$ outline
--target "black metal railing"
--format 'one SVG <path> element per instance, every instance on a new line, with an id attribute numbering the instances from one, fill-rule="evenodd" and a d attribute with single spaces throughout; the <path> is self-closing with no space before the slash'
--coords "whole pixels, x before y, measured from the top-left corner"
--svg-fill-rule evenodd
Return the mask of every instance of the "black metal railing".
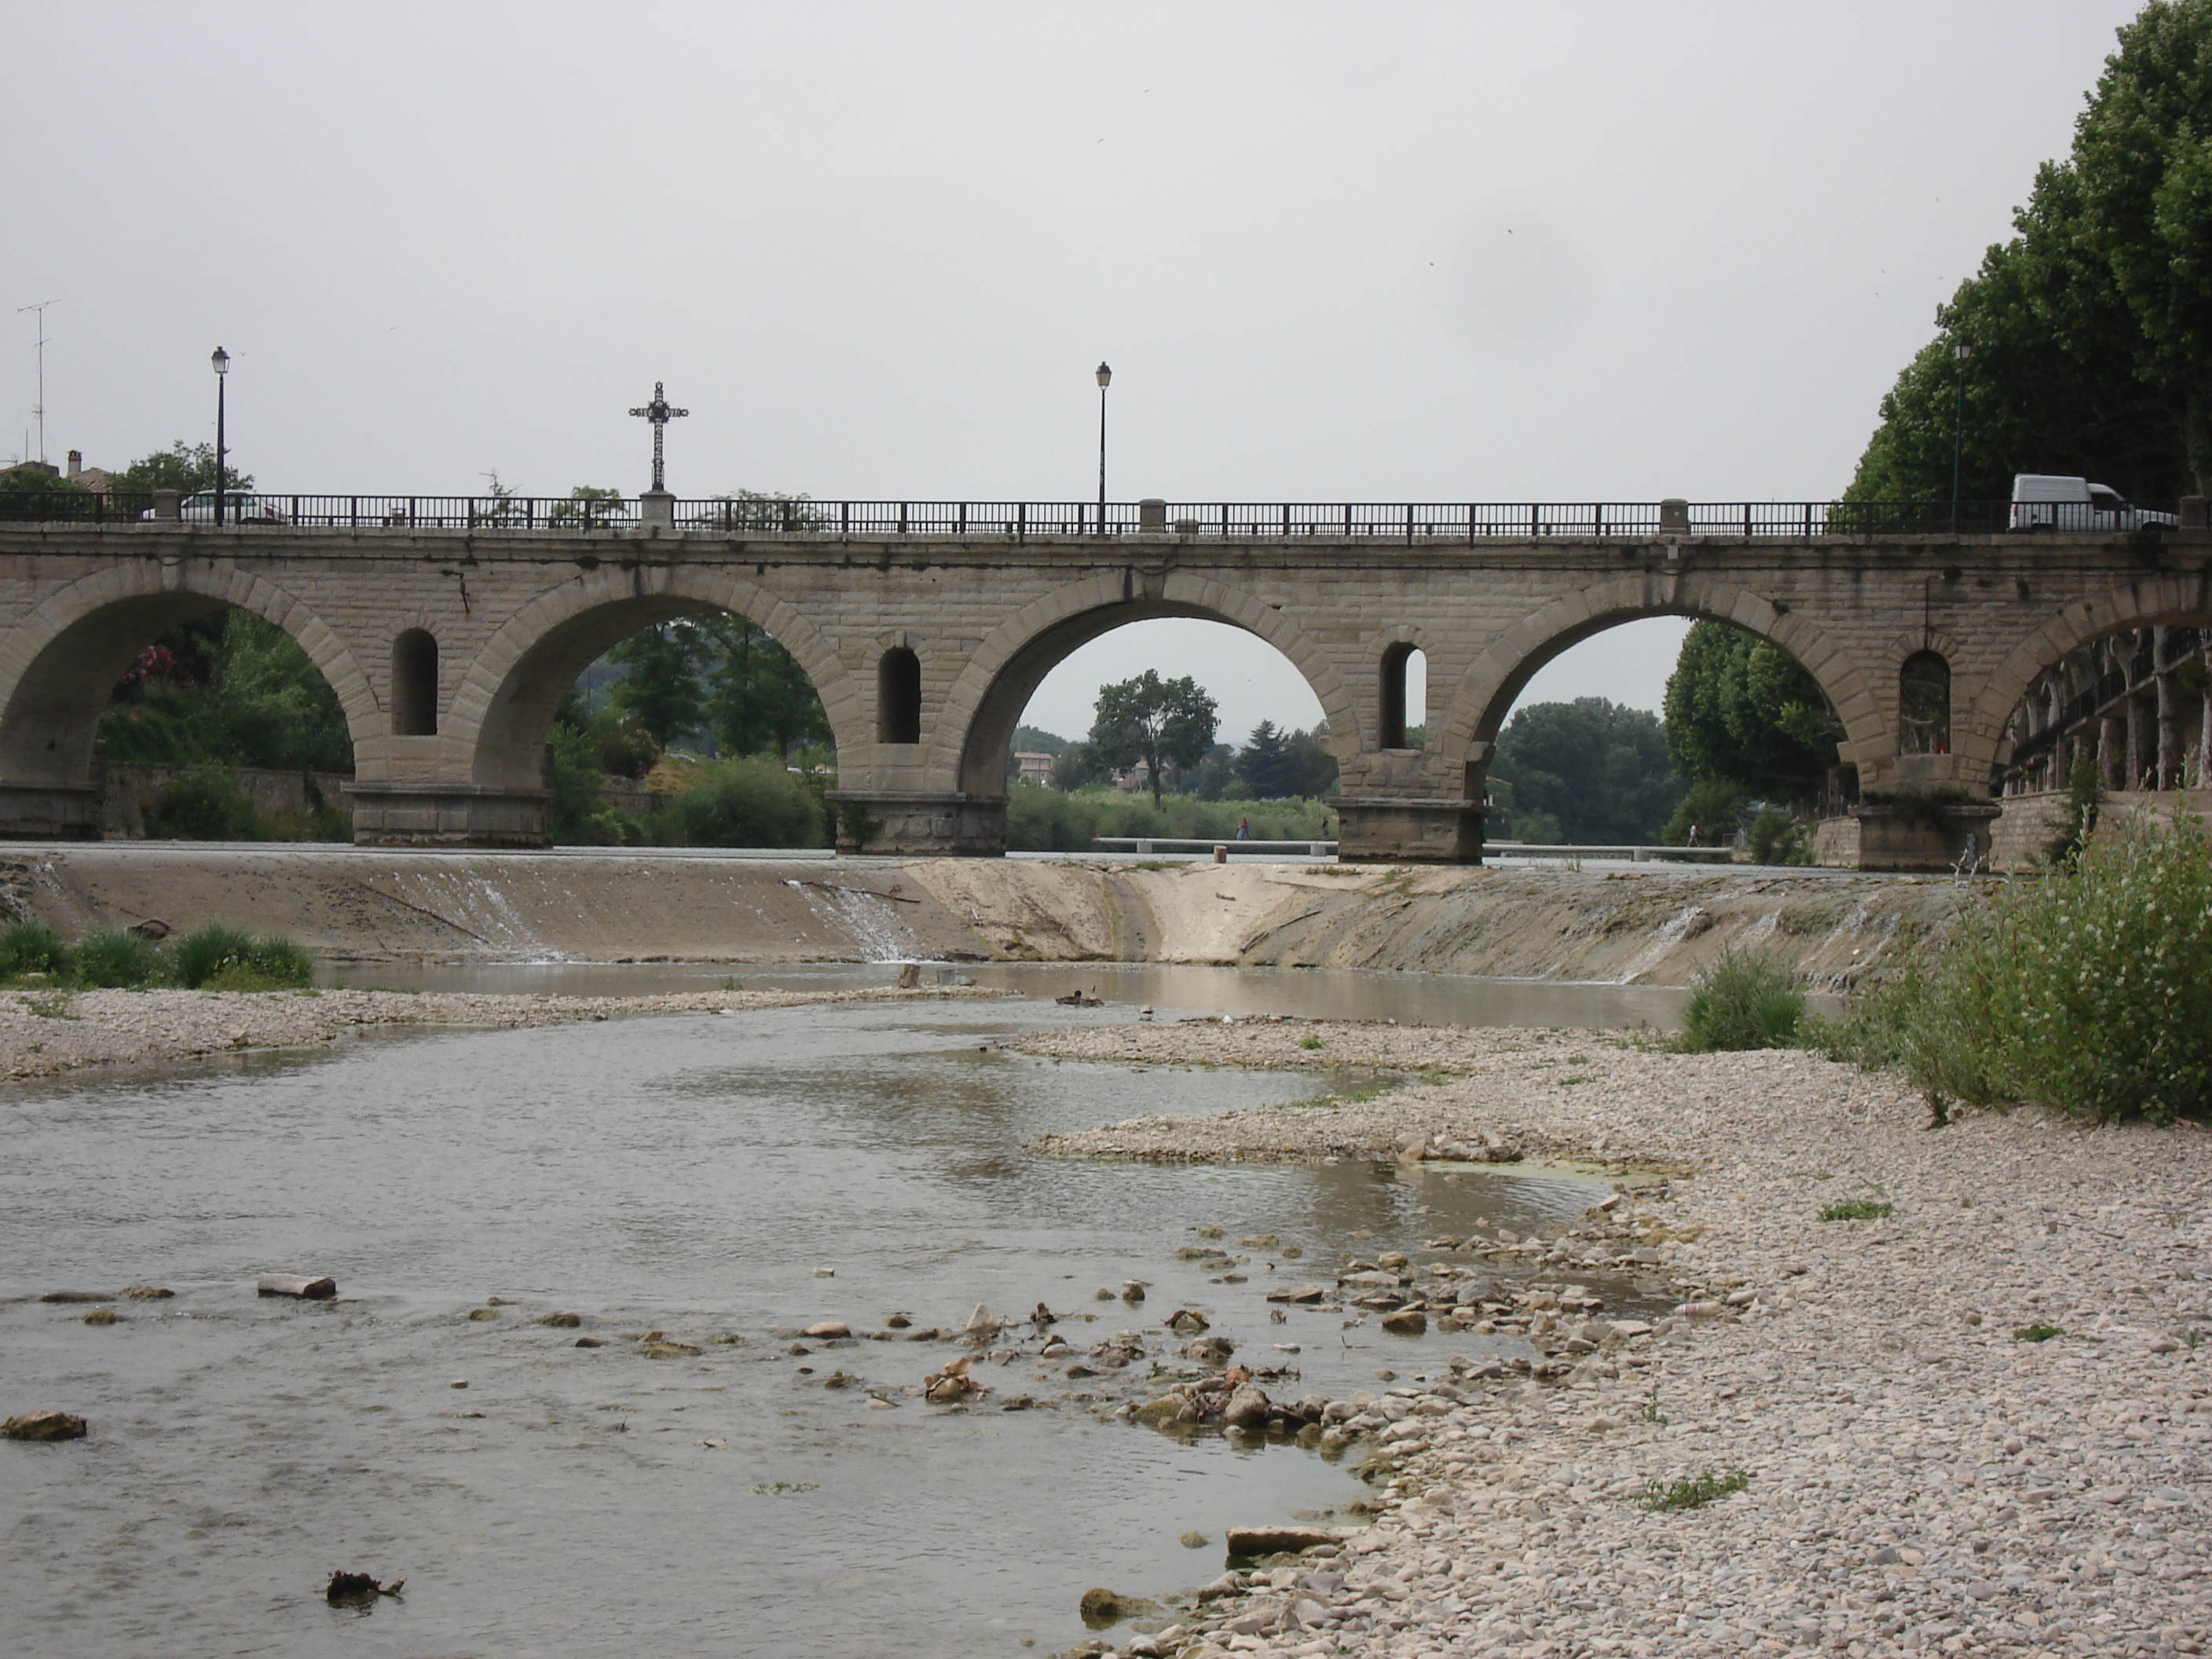
<path id="1" fill-rule="evenodd" d="M 1993 533 L 2011 527 L 2010 502 L 1461 503 L 1108 502 L 1058 502 L 784 499 L 750 496 L 673 499 L 665 519 L 645 511 L 637 496 L 599 499 L 278 493 L 256 490 L 231 494 L 224 503 L 226 525 L 483 532 L 631 532 L 660 523 L 681 533 L 754 537 L 791 535 L 884 538 L 1041 538 L 1168 536 L 1275 541 L 1302 538 L 1415 544 L 1523 540 L 1662 540 L 1671 537 L 1755 539 Z M 0 521 L 118 524 L 173 516 L 186 524 L 215 522 L 211 495 L 192 495 L 171 507 L 148 492 L 0 491 Z"/>

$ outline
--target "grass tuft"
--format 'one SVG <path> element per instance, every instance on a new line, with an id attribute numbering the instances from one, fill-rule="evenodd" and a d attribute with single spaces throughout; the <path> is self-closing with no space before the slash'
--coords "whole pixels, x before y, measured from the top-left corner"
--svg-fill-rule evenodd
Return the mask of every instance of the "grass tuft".
<path id="1" fill-rule="evenodd" d="M 88 988 L 138 988 L 154 979 L 160 966 L 160 955 L 152 943 L 143 935 L 127 929 L 109 929 L 90 934 L 77 941 L 74 952 L 77 982 Z"/>
<path id="2" fill-rule="evenodd" d="M 1868 1200 L 1847 1200 L 1825 1206 L 1819 1212 L 1819 1218 L 1823 1221 L 1842 1221 L 1886 1218 L 1893 1214 L 1893 1206 L 1887 1202 Z"/>
<path id="3" fill-rule="evenodd" d="M 1711 1471 L 1663 1484 L 1655 1480 L 1647 1481 L 1637 1500 L 1640 1507 L 1650 1512 L 1662 1512 L 1700 1507 L 1747 1487 L 1750 1477 L 1746 1471 L 1738 1470 L 1723 1473 Z"/>
<path id="4" fill-rule="evenodd" d="M 2012 1334 L 2014 1340 L 2038 1343 L 2045 1342 L 2064 1334 L 2061 1328 L 2038 1322 L 2014 1329 Z"/>
<path id="5" fill-rule="evenodd" d="M 32 973 L 58 975 L 68 972 L 69 955 L 66 946 L 50 927 L 35 920 L 10 923 L 0 934 L 0 975 L 12 976 Z"/>

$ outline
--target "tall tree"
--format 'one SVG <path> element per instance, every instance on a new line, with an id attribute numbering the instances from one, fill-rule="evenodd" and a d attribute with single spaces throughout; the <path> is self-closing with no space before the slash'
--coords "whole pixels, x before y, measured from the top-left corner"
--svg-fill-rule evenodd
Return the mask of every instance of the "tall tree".
<path id="1" fill-rule="evenodd" d="M 612 708 L 646 732 L 664 750 L 677 738 L 702 728 L 706 703 L 700 678 L 703 642 L 697 627 L 682 621 L 652 625 L 615 647 L 606 658 L 628 671 L 610 691 Z"/>
<path id="2" fill-rule="evenodd" d="M 1271 721 L 1263 720 L 1254 730 L 1235 761 L 1237 774 L 1255 799 L 1278 798 L 1290 793 L 1285 748 L 1288 733 L 1279 730 Z"/>
<path id="3" fill-rule="evenodd" d="M 719 614 L 697 624 L 711 685 L 703 704 L 703 717 L 724 755 L 734 757 L 770 753 L 787 760 L 795 745 L 830 744 L 833 738 L 824 708 L 809 678 L 789 652 L 764 630 L 741 616 Z"/>
<path id="4" fill-rule="evenodd" d="M 1665 744 L 1676 769 L 1688 779 L 1721 778 L 1783 799 L 1802 799 L 1816 793 L 1837 759 L 1837 740 L 1842 731 L 1816 681 L 1786 652 L 1748 631 L 1711 619 L 1700 619 L 1688 631 L 1664 694 Z"/>
<path id="5" fill-rule="evenodd" d="M 1685 787 L 1669 763 L 1667 735 L 1656 714 L 1588 696 L 1569 702 L 1539 703 L 1517 709 L 1498 736 L 1491 776 L 1511 786 L 1512 817 L 1521 838 L 1595 843 L 1644 842 L 1656 837 Z"/>
<path id="6" fill-rule="evenodd" d="M 1995 246 L 1936 316 L 1942 335 L 1919 351 L 1881 404 L 1881 422 L 1862 458 L 1847 500 L 1941 500 L 1950 494 L 1954 431 L 1964 430 L 1960 492 L 1969 498 L 2002 499 L 2014 472 L 2039 471 L 2088 475 L 2145 501 L 2212 489 L 2212 0 L 2154 0 L 2124 28 L 2081 117 L 2069 157 L 2043 165 L 2009 242 Z M 1956 415 L 1961 370 L 1951 350 L 1954 338 L 1972 348 L 1963 371 L 1964 422 Z"/>
<path id="7" fill-rule="evenodd" d="M 1101 688 L 1090 741 L 1099 757 L 1109 766 L 1125 769 L 1142 762 L 1147 768 L 1149 786 L 1157 808 L 1163 793 L 1163 771 L 1168 765 L 1191 765 L 1204 757 L 1214 741 L 1218 712 L 1216 702 L 1188 676 L 1164 682 L 1155 671 L 1147 670 L 1140 677 Z"/>

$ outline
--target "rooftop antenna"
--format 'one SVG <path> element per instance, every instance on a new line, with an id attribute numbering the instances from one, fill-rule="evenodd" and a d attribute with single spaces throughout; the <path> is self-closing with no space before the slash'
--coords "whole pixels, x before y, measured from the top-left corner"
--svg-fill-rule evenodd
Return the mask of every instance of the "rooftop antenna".
<path id="1" fill-rule="evenodd" d="M 36 341 L 37 362 L 37 398 L 33 410 L 38 429 L 38 460 L 43 465 L 46 461 L 44 424 L 43 349 L 49 338 L 44 333 L 43 312 L 57 301 L 51 300 L 17 307 L 17 315 L 28 311 L 35 314 L 38 337 Z M 26 434 L 26 446 L 27 449 L 29 434 Z"/>

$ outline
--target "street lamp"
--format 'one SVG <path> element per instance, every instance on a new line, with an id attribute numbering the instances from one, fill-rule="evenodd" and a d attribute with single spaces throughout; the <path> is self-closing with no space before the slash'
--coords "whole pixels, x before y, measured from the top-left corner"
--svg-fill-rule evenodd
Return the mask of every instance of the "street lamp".
<path id="1" fill-rule="evenodd" d="M 218 416 L 216 458 L 214 521 L 219 526 L 224 522 L 226 501 L 224 479 L 225 455 L 225 404 L 224 390 L 229 362 L 228 352 L 218 345 L 211 356 L 211 364 L 218 380 Z"/>
<path id="2" fill-rule="evenodd" d="M 1107 423 L 1106 395 L 1111 379 L 1110 367 L 1102 360 L 1095 373 L 1101 395 L 1097 533 L 1103 534 L 1106 529 L 1106 465 Z"/>
<path id="3" fill-rule="evenodd" d="M 1963 339 L 1954 339 L 1953 350 L 1955 362 L 1954 432 L 1954 466 L 1952 485 L 1952 529 L 1955 534 L 1959 521 L 1963 437 L 1963 394 L 1965 363 L 1972 355 L 1972 345 Z"/>

